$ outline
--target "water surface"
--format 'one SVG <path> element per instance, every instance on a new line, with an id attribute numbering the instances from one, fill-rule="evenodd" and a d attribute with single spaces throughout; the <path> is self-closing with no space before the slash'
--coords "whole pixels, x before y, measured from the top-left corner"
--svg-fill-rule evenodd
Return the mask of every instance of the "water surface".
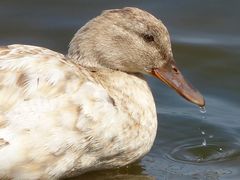
<path id="1" fill-rule="evenodd" d="M 91 172 L 74 179 L 157 179 L 184 180 L 193 179 L 216 180 L 237 180 L 240 176 L 240 102 L 240 69 L 240 26 L 239 22 L 240 14 L 240 1 L 236 0 L 227 1 L 221 0 L 203 1 L 181 0 L 141 1 L 124 2 L 119 0 L 111 1 L 104 0 L 100 1 L 86 0 L 79 1 L 73 0 L 48 0 L 34 1 L 26 0 L 20 1 L 14 0 L 10 1 L 2 0 L 0 4 L 0 44 L 8 44 L 17 43 L 43 46 L 63 53 L 67 52 L 68 43 L 78 28 L 105 9 L 129 6 L 136 6 L 147 10 L 164 21 L 171 33 L 174 55 L 178 65 L 188 80 L 192 82 L 205 96 L 207 113 L 202 115 L 197 107 L 185 101 L 170 89 L 154 78 L 147 77 L 153 93 L 157 106 L 159 124 L 157 136 L 155 143 L 150 153 L 141 160 L 123 168 L 105 171 Z"/>

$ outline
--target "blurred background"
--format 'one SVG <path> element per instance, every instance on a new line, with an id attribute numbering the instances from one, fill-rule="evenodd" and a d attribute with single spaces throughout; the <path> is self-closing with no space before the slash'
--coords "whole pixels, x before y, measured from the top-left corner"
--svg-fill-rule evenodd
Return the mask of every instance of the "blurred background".
<path id="1" fill-rule="evenodd" d="M 147 77 L 156 102 L 159 122 L 158 134 L 151 152 L 141 160 L 128 166 L 122 168 L 104 171 L 92 172 L 73 179 L 155 179 L 184 180 L 193 179 L 216 180 L 236 180 L 240 178 L 240 72 L 240 10 L 240 0 L 224 0 L 180 0 L 139 1 L 134 0 L 130 2 L 118 0 L 112 1 L 101 0 L 97 1 L 89 0 L 17 0 L 0 0 L 0 45 L 17 43 L 41 46 L 66 54 L 69 42 L 76 31 L 90 19 L 100 14 L 102 10 L 130 6 L 138 7 L 147 10 L 163 21 L 168 28 L 171 35 L 174 55 L 178 66 L 189 81 L 202 92 L 206 99 L 206 113 L 201 113 L 197 107 L 185 101 L 170 89 L 154 78 Z"/>

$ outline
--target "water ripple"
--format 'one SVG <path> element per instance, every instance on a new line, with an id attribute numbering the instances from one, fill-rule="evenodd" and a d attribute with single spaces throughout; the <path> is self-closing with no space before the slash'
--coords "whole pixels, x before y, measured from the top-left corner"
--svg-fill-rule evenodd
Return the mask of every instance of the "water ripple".
<path id="1" fill-rule="evenodd" d="M 199 144 L 200 139 L 195 138 L 197 139 L 184 140 L 186 141 L 178 142 L 182 145 L 177 146 L 172 150 L 166 154 L 166 157 L 174 161 L 180 161 L 184 163 L 194 163 L 192 164 L 199 163 L 204 164 L 209 163 L 213 163 L 227 161 L 235 159 L 240 157 L 240 147 L 239 143 L 230 143 L 227 141 L 223 141 L 219 143 L 219 140 L 215 139 L 214 142 L 206 143 L 206 141 L 205 140 L 205 145 L 201 144 Z"/>

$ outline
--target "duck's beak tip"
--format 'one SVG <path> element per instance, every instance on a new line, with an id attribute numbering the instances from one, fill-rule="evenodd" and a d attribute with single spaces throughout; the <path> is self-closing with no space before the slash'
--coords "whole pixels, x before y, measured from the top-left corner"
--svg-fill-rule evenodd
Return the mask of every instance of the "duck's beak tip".
<path id="1" fill-rule="evenodd" d="M 191 84 L 186 81 L 181 73 L 177 68 L 174 64 L 174 66 L 173 68 L 171 67 L 153 68 L 151 74 L 161 80 L 176 91 L 176 92 L 182 96 L 187 100 L 201 107 L 205 106 L 205 102 L 204 98 L 201 94 L 201 93 L 191 86 Z"/>
<path id="2" fill-rule="evenodd" d="M 200 107 L 204 107 L 205 105 L 205 100 L 201 93 L 196 90 L 195 91 L 195 92 L 194 96 L 190 97 L 192 96 L 188 97 L 186 97 L 187 100 L 199 106 Z"/>
<path id="3" fill-rule="evenodd" d="M 196 104 L 200 107 L 204 107 L 206 102 L 205 101 L 204 97 L 202 96 L 201 100 Z"/>

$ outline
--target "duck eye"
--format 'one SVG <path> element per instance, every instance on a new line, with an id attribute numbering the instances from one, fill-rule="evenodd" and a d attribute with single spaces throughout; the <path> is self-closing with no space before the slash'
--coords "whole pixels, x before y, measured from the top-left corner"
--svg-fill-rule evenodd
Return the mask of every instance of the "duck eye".
<path id="1" fill-rule="evenodd" d="M 147 34 L 146 33 L 143 37 L 146 42 L 150 42 L 154 41 L 154 37 L 151 35 Z"/>

